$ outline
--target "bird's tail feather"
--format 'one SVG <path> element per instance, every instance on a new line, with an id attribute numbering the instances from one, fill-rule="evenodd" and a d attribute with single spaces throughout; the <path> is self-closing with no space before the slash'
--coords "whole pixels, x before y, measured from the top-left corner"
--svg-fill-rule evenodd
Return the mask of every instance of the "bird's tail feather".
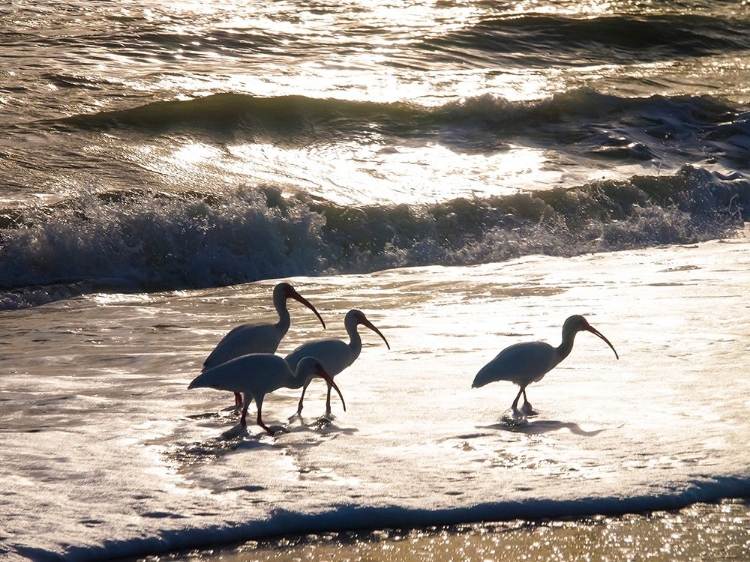
<path id="1" fill-rule="evenodd" d="M 211 388 L 219 390 L 233 390 L 233 385 L 232 384 L 234 378 L 231 373 L 228 373 L 223 370 L 219 370 L 215 369 L 208 369 L 204 371 L 189 384 L 188 389 L 199 388 Z"/>

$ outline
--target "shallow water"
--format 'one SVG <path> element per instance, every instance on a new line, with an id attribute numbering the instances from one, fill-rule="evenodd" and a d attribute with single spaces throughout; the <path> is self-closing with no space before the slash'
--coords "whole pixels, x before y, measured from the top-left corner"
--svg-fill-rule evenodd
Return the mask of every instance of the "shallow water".
<path id="1" fill-rule="evenodd" d="M 310 310 L 292 306 L 293 325 L 278 352 L 285 354 L 301 342 L 323 337 L 345 337 L 341 323 L 348 308 L 360 307 L 391 342 L 390 352 L 376 335 L 363 329 L 364 349 L 355 364 L 336 378 L 349 406 L 345 413 L 334 399 L 334 423 L 321 426 L 315 421 L 324 411 L 324 384 L 310 385 L 302 420 L 286 421 L 296 409 L 299 392 L 279 390 L 267 398 L 263 410 L 266 423 L 285 424 L 290 432 L 270 437 L 253 425 L 238 434 L 229 393 L 187 388 L 207 353 L 230 327 L 243 321 L 273 318 L 268 299 L 273 282 L 218 289 L 145 295 L 100 294 L 2 314 L 3 363 L 0 453 L 8 470 L 0 478 L 8 493 L 2 508 L 9 527 L 2 544 L 9 552 L 41 559 L 63 553 L 70 561 L 135 556 L 273 536 L 394 527 L 424 527 L 497 520 L 532 520 L 679 509 L 698 503 L 748 496 L 748 409 L 750 386 L 742 374 L 750 336 L 747 330 L 748 242 L 741 237 L 701 245 L 593 255 L 567 259 L 538 256 L 468 268 L 409 268 L 366 275 L 292 279 L 293 285 L 317 307 L 329 325 L 324 331 Z M 509 382 L 471 389 L 474 374 L 504 346 L 523 340 L 558 340 L 563 319 L 581 312 L 617 347 L 621 360 L 599 339 L 581 334 L 570 357 L 527 392 L 540 415 L 521 428 L 509 428 L 499 421 L 516 392 Z M 37 518 L 40 507 L 50 516 Z"/>

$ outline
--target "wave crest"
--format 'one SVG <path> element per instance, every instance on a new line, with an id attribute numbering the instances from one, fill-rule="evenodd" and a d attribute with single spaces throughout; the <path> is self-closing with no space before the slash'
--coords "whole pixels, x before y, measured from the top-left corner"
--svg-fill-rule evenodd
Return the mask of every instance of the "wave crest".
<path id="1" fill-rule="evenodd" d="M 750 24 L 741 18 L 723 17 L 695 14 L 661 14 L 657 15 L 617 14 L 598 17 L 580 17 L 530 13 L 521 15 L 502 16 L 485 19 L 470 27 L 442 36 L 425 40 L 421 47 L 450 60 L 460 55 L 463 60 L 469 52 L 485 64 L 489 61 L 511 64 L 579 65 L 592 62 L 611 63 L 617 61 L 632 62 L 634 52 L 638 53 L 641 61 L 656 61 L 671 57 L 704 56 L 719 52 L 734 52 L 749 49 Z M 587 54 L 582 62 L 582 52 Z"/>
<path id="2" fill-rule="evenodd" d="M 0 308 L 18 308 L 91 291 L 142 291 L 210 287 L 290 276 L 365 272 L 394 267 L 430 265 L 464 265 L 500 261 L 531 254 L 570 256 L 586 253 L 700 241 L 726 236 L 742 224 L 743 212 L 750 207 L 750 182 L 741 178 L 728 178 L 688 166 L 674 176 L 634 177 L 627 181 L 602 181 L 579 187 L 483 199 L 460 199 L 433 205 L 396 205 L 349 208 L 300 194 L 288 198 L 274 187 L 246 188 L 221 197 L 171 196 L 142 192 L 123 194 L 91 194 L 55 207 L 32 210 L 0 232 Z"/>
<path id="3" fill-rule="evenodd" d="M 692 96 L 629 98 L 580 89 L 533 101 L 511 101 L 487 94 L 430 108 L 404 103 L 380 103 L 288 96 L 265 98 L 239 94 L 217 94 L 191 100 L 157 102 L 130 109 L 75 116 L 56 121 L 51 126 L 67 129 L 136 131 L 156 135 L 181 132 L 211 143 L 256 142 L 304 148 L 354 140 L 369 144 L 373 134 L 382 135 L 396 145 L 413 142 L 415 138 L 438 141 L 459 151 L 479 151 L 491 153 L 506 149 L 509 143 L 540 147 L 565 153 L 584 161 L 601 160 L 629 162 L 660 161 L 670 164 L 699 163 L 710 157 L 730 168 L 747 169 L 747 150 L 750 145 L 750 115 L 746 107 L 708 96 Z"/>

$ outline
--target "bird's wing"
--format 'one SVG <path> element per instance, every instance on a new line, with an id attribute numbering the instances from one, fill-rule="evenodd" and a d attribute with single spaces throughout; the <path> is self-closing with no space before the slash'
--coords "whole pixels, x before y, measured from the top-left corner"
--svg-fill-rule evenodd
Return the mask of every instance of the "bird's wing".
<path id="1" fill-rule="evenodd" d="M 510 346 L 502 351 L 491 361 L 480 370 L 476 376 L 472 386 L 477 387 L 483 386 L 491 382 L 506 380 L 521 385 L 527 384 L 543 376 L 551 368 L 554 348 L 543 342 L 525 342 Z"/>
<path id="2" fill-rule="evenodd" d="M 305 357 L 309 356 L 317 358 L 321 363 L 326 371 L 332 376 L 337 375 L 352 363 L 354 359 L 353 353 L 347 344 L 341 340 L 334 339 L 318 340 L 304 344 L 298 347 L 284 358 L 294 372 L 299 361 Z"/>
<path id="3" fill-rule="evenodd" d="M 235 358 L 205 371 L 191 382 L 189 388 L 210 388 L 235 392 L 251 392 L 254 396 L 259 392 L 267 392 L 271 389 L 278 388 L 277 383 L 288 370 L 283 359 L 271 354 L 250 354 Z"/>
<path id="4" fill-rule="evenodd" d="M 245 324 L 234 328 L 225 335 L 206 359 L 203 364 L 204 370 L 212 368 L 235 358 L 252 353 L 274 353 L 279 345 L 279 339 L 273 324 Z"/>

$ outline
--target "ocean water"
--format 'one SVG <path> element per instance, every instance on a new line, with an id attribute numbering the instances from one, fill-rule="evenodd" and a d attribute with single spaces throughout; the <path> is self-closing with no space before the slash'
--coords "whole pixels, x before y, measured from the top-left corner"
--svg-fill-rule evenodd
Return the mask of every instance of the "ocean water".
<path id="1" fill-rule="evenodd" d="M 322 2 L 20 2 L 0 4 L 0 455 L 3 461 L 0 554 L 37 559 L 94 560 L 152 554 L 286 534 L 577 516 L 674 509 L 750 495 L 748 348 L 748 211 L 750 200 L 750 6 L 737 1 Z M 391 342 L 391 352 L 370 332 L 359 360 L 337 379 L 349 406 L 327 427 L 315 423 L 325 386 L 311 385 L 305 418 L 274 439 L 255 429 L 229 439 L 220 436 L 236 424 L 223 393 L 186 388 L 221 335 L 240 323 L 273 320 L 270 292 L 278 279 L 287 279 L 318 308 L 329 326 L 325 332 L 306 308 L 291 304 L 292 326 L 278 352 L 285 353 L 311 338 L 344 337 L 343 316 L 350 308 L 361 308 Z M 498 421 L 516 393 L 508 382 L 471 390 L 474 374 L 501 349 L 524 338 L 557 342 L 566 316 L 583 314 L 616 345 L 620 361 L 597 339 L 580 335 L 570 358 L 528 392 L 541 416 L 511 432 Z M 297 393 L 281 390 L 268 398 L 263 411 L 277 424 L 293 413 Z"/>

